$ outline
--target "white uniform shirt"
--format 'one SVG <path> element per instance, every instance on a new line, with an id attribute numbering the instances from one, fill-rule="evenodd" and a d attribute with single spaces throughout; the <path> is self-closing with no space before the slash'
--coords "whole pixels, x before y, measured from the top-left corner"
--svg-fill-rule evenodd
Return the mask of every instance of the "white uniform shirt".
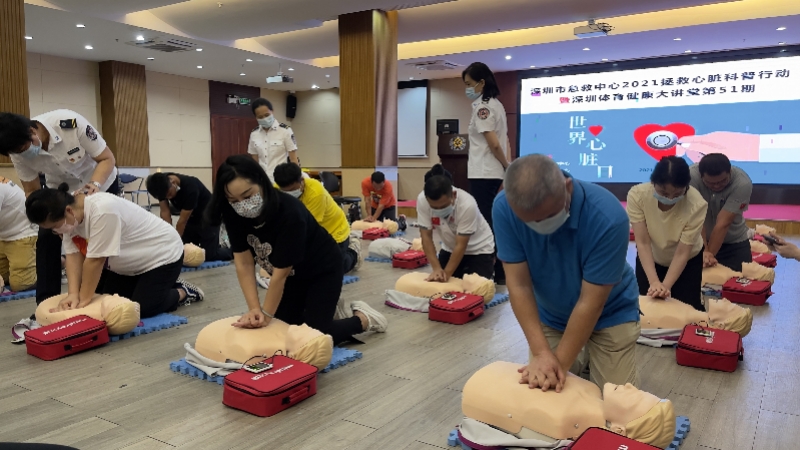
<path id="1" fill-rule="evenodd" d="M 506 113 L 502 104 L 494 97 L 486 103 L 480 98 L 472 104 L 472 113 L 469 126 L 469 142 L 468 179 L 504 179 L 504 170 L 502 165 L 492 152 L 483 133 L 490 131 L 494 131 L 505 154 L 507 154 L 508 132 Z"/>
<path id="2" fill-rule="evenodd" d="M 465 255 L 473 255 L 492 254 L 494 250 L 494 237 L 492 231 L 487 222 L 480 212 L 474 197 L 462 189 L 454 188 L 456 195 L 455 206 L 453 212 L 447 220 L 432 216 L 432 210 L 423 192 L 419 194 L 417 201 L 417 222 L 420 227 L 433 231 L 442 243 L 442 249 L 451 253 L 455 247 L 457 235 L 469 235 L 470 239 L 466 250 Z"/>
<path id="3" fill-rule="evenodd" d="M 272 126 L 266 130 L 260 126 L 251 132 L 248 148 L 248 153 L 252 155 L 258 155 L 259 163 L 266 172 L 271 182 L 274 183 L 273 177 L 275 168 L 282 163 L 286 163 L 290 152 L 298 150 L 292 129 L 288 125 L 274 121 Z"/>
<path id="4" fill-rule="evenodd" d="M 130 201 L 109 193 L 98 193 L 84 198 L 84 220 L 68 235 L 63 236 L 65 254 L 74 254 L 80 251 L 72 238 L 77 236 L 88 241 L 86 258 L 108 258 L 107 266 L 109 270 L 121 275 L 132 276 L 139 275 L 159 267 L 178 261 L 183 254 L 183 243 L 175 228 L 157 216 Z"/>
<path id="5" fill-rule="evenodd" d="M 30 223 L 27 218 L 25 211 L 25 204 L 26 198 L 23 190 L 12 181 L 0 176 L 0 241 L 9 242 L 35 236 L 38 234 L 38 227 Z"/>
<path id="6" fill-rule="evenodd" d="M 57 188 L 62 182 L 68 184 L 71 192 L 78 190 L 90 182 L 97 164 L 93 158 L 98 157 L 108 145 L 94 127 L 82 116 L 74 111 L 62 109 L 53 111 L 31 118 L 43 125 L 50 135 L 48 150 L 42 149 L 38 156 L 29 159 L 17 154 L 11 154 L 10 156 L 20 180 L 27 182 L 38 180 L 39 173 L 44 173 L 48 187 Z M 116 166 L 109 177 L 101 186 L 100 191 L 107 191 L 117 177 Z"/>

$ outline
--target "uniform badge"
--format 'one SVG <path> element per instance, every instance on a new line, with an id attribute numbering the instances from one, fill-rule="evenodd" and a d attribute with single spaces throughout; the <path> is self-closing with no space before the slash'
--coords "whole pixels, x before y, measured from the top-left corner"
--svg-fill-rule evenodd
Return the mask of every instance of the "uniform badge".
<path id="1" fill-rule="evenodd" d="M 437 226 L 441 225 L 439 217 L 434 217 L 430 219 L 433 226 Z"/>
<path id="2" fill-rule="evenodd" d="M 463 151 L 466 147 L 467 143 L 465 139 L 464 139 L 460 136 L 456 135 L 456 136 L 450 139 L 449 146 L 451 150 L 456 151 Z"/>
<path id="3" fill-rule="evenodd" d="M 77 127 L 77 124 L 76 119 L 68 119 L 66 120 L 60 120 L 59 124 L 60 128 L 65 129 L 73 129 Z"/>
<path id="4" fill-rule="evenodd" d="M 78 146 L 67 152 L 67 155 L 71 155 L 70 156 L 80 151 L 80 149 Z"/>
<path id="5" fill-rule="evenodd" d="M 297 144 L 296 139 L 294 134 L 292 134 L 291 137 L 291 139 L 294 145 L 297 146 Z"/>
<path id="6" fill-rule="evenodd" d="M 280 123 L 279 126 L 282 128 L 288 129 L 290 127 L 284 123 Z"/>
<path id="7" fill-rule="evenodd" d="M 478 110 L 477 115 L 480 119 L 484 120 L 488 118 L 490 114 L 490 112 L 488 108 L 483 107 Z"/>
<path id="8" fill-rule="evenodd" d="M 98 136 L 96 132 L 91 125 L 87 125 L 86 130 L 86 135 L 91 141 L 95 141 L 96 140 Z"/>

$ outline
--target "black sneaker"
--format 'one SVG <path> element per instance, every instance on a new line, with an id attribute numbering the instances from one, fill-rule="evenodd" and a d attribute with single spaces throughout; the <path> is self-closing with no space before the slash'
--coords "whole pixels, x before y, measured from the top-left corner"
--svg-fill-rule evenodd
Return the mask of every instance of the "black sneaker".
<path id="1" fill-rule="evenodd" d="M 201 289 L 194 285 L 184 280 L 179 278 L 176 282 L 177 286 L 181 289 L 186 293 L 186 297 L 184 300 L 184 305 L 188 306 L 190 304 L 195 302 L 204 301 L 204 293 Z"/>
<path id="2" fill-rule="evenodd" d="M 400 231 L 405 231 L 407 228 L 407 222 L 406 217 L 403 213 L 398 216 L 398 226 Z"/>

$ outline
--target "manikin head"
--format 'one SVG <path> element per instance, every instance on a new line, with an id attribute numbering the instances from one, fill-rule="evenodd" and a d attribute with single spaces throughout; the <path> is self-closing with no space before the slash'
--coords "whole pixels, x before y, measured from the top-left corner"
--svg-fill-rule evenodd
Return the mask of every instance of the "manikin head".
<path id="1" fill-rule="evenodd" d="M 305 188 L 305 183 L 301 168 L 297 164 L 291 163 L 282 163 L 276 167 L 273 174 L 273 178 L 276 184 L 279 186 L 280 190 L 296 198 L 301 198 Z"/>
<path id="2" fill-rule="evenodd" d="M 664 449 L 673 440 L 675 432 L 675 415 L 672 403 L 668 400 L 662 400 L 651 394 L 640 390 L 629 383 L 624 386 L 606 383 L 603 389 L 603 413 L 608 424 L 610 430 L 618 434 Z"/>
<path id="3" fill-rule="evenodd" d="M 689 167 L 684 158 L 675 156 L 668 156 L 661 159 L 656 165 L 651 175 L 650 180 L 654 187 L 655 192 L 654 197 L 662 204 L 668 206 L 674 205 L 684 198 L 689 188 L 691 180 L 691 176 Z"/>
<path id="4" fill-rule="evenodd" d="M 701 176 L 701 180 L 708 189 L 714 192 L 721 192 L 731 183 L 731 164 L 729 159 L 725 154 L 719 153 L 711 153 L 704 156 L 699 163 L 699 171 Z"/>
<path id="5" fill-rule="evenodd" d="M 184 258 L 183 265 L 189 267 L 197 267 L 201 265 L 205 262 L 205 250 L 191 243 L 184 244 Z"/>
<path id="6" fill-rule="evenodd" d="M 549 156 L 537 154 L 522 157 L 515 160 L 506 171 L 504 183 L 506 197 L 509 205 L 517 217 L 536 233 L 545 235 L 554 233 L 565 224 L 569 216 L 569 210 L 574 186 L 572 178 L 566 177 L 559 167 Z"/>

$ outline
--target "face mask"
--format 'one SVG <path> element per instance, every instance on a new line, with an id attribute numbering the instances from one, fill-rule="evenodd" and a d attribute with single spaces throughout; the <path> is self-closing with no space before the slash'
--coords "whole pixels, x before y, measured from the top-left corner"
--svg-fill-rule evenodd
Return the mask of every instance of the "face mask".
<path id="1" fill-rule="evenodd" d="M 653 196 L 657 199 L 658 202 L 668 206 L 670 206 L 674 205 L 684 198 L 685 194 L 672 199 L 662 196 L 657 193 L 654 192 Z"/>
<path id="2" fill-rule="evenodd" d="M 271 115 L 265 118 L 259 119 L 257 119 L 257 120 L 260 126 L 264 128 L 271 128 L 274 122 L 274 116 Z"/>
<path id="3" fill-rule="evenodd" d="M 75 223 L 71 224 L 67 223 L 67 220 L 65 216 L 65 223 L 62 225 L 53 229 L 54 232 L 60 235 L 67 235 L 72 233 L 77 225 L 77 219 Z"/>
<path id="4" fill-rule="evenodd" d="M 471 100 L 476 100 L 481 97 L 482 93 L 478 92 L 475 92 L 475 88 L 473 87 L 467 87 L 465 92 L 467 97 Z"/>
<path id="5" fill-rule="evenodd" d="M 454 210 L 454 206 L 452 204 L 442 209 L 436 209 L 432 210 L 432 214 L 435 218 L 436 217 L 443 219 L 446 219 L 450 217 Z"/>
<path id="6" fill-rule="evenodd" d="M 174 188 L 175 186 L 175 191 L 176 193 L 180 191 L 180 186 L 173 184 Z"/>
<path id="7" fill-rule="evenodd" d="M 28 149 L 18 154 L 24 158 L 29 159 L 34 158 L 39 155 L 40 152 L 42 148 L 41 145 L 36 145 L 32 143 L 31 144 Z"/>
<path id="8" fill-rule="evenodd" d="M 263 208 L 264 201 L 260 194 L 256 194 L 245 200 L 234 203 L 230 203 L 235 212 L 242 217 L 251 219 L 259 216 Z"/>
<path id="9" fill-rule="evenodd" d="M 290 191 L 286 191 L 284 192 L 294 197 L 295 198 L 299 198 L 302 194 L 303 193 L 302 189 L 298 189 Z"/>
<path id="10" fill-rule="evenodd" d="M 526 222 L 526 225 L 538 234 L 547 235 L 552 234 L 558 230 L 568 219 L 570 216 L 566 209 L 564 209 L 554 216 L 538 222 L 533 221 L 531 222 Z"/>

